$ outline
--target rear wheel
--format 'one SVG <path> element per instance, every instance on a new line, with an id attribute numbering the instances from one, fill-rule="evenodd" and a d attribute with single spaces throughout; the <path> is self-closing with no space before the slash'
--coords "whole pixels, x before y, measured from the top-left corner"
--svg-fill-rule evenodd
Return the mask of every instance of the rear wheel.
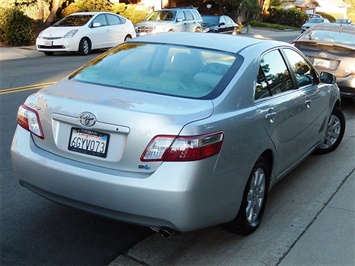
<path id="1" fill-rule="evenodd" d="M 90 52 L 90 41 L 86 38 L 84 38 L 80 41 L 79 46 L 79 51 L 78 49 L 79 54 L 84 55 L 88 55 Z"/>
<path id="2" fill-rule="evenodd" d="M 224 225 L 225 229 L 230 232 L 239 234 L 248 235 L 254 232 L 258 227 L 262 219 L 265 208 L 267 198 L 269 183 L 269 172 L 270 174 L 269 166 L 267 160 L 262 157 L 260 157 L 255 164 L 249 178 L 245 188 L 241 205 L 238 213 L 235 219 L 228 223 Z"/>
<path id="3" fill-rule="evenodd" d="M 322 143 L 314 153 L 317 154 L 323 154 L 331 152 L 335 150 L 339 145 L 343 137 L 345 130 L 345 118 L 343 113 L 339 108 L 335 107 L 334 108 L 328 122 L 327 127 L 324 138 Z"/>

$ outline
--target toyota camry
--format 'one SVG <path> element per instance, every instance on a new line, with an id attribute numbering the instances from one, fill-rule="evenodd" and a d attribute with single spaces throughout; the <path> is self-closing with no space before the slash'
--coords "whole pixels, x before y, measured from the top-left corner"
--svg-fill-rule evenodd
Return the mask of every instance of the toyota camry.
<path id="1" fill-rule="evenodd" d="M 299 50 L 290 44 L 230 35 L 183 33 L 164 33 L 132 39 L 104 53 L 59 82 L 30 95 L 18 110 L 18 124 L 11 147 L 12 160 L 15 173 L 21 185 L 46 198 L 62 204 L 129 223 L 150 227 L 166 235 L 175 232 L 184 232 L 221 224 L 229 231 L 247 235 L 256 230 L 261 222 L 270 188 L 312 153 L 322 154 L 335 150 L 342 140 L 346 121 L 340 108 L 341 102 L 334 75 L 326 72 L 319 73 Z"/>

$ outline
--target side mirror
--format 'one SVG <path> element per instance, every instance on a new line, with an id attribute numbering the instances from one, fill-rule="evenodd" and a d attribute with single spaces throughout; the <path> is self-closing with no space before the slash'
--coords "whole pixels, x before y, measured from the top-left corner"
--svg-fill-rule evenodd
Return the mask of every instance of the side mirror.
<path id="1" fill-rule="evenodd" d="M 178 17 L 177 20 L 177 22 L 182 22 L 183 20 L 183 18 L 182 17 Z"/>
<path id="2" fill-rule="evenodd" d="M 320 82 L 329 84 L 333 84 L 336 83 L 336 76 L 334 74 L 327 72 L 321 72 L 320 77 Z"/>
<path id="3" fill-rule="evenodd" d="M 96 23 L 93 23 L 93 28 L 99 27 L 102 25 L 98 22 L 94 22 Z"/>
<path id="4" fill-rule="evenodd" d="M 225 22 L 221 22 L 220 24 L 219 22 L 219 28 L 221 26 L 225 26 Z"/>

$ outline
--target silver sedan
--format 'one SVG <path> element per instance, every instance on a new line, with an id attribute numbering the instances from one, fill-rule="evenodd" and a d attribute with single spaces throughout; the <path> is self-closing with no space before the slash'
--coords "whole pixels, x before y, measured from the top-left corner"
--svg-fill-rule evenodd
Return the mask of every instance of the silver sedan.
<path id="1" fill-rule="evenodd" d="M 311 153 L 325 153 L 333 151 L 341 142 L 345 127 L 345 120 L 340 108 L 340 96 L 334 75 L 325 72 L 319 74 L 298 49 L 285 43 L 228 35 L 185 33 L 164 33 L 133 39 L 106 52 L 59 82 L 28 97 L 18 110 L 18 124 L 12 143 L 11 151 L 14 170 L 21 185 L 53 201 L 118 220 L 150 227 L 167 236 L 176 231 L 184 232 L 220 224 L 233 233 L 250 234 L 258 228 L 265 209 L 268 192 L 278 180 L 290 171 Z"/>

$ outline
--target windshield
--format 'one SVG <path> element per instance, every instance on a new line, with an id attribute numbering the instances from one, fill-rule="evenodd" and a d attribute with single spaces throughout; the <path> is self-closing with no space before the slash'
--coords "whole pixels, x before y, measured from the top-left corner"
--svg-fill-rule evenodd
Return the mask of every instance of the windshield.
<path id="1" fill-rule="evenodd" d="M 328 30 L 314 30 L 302 36 L 299 40 L 303 41 L 307 41 L 330 42 L 338 44 L 344 44 L 348 45 L 353 46 L 355 47 L 355 42 L 354 33 L 349 31 L 333 31 L 326 29 Z"/>
<path id="2" fill-rule="evenodd" d="M 150 14 L 146 20 L 149 21 L 173 21 L 175 17 L 176 13 L 175 11 L 154 11 L 154 12 Z"/>
<path id="3" fill-rule="evenodd" d="M 202 18 L 204 23 L 208 24 L 217 25 L 218 25 L 219 21 L 219 17 L 217 16 L 203 16 Z"/>
<path id="4" fill-rule="evenodd" d="M 231 75 L 226 74 L 236 59 L 235 55 L 224 52 L 197 48 L 164 44 L 136 43 L 124 43 L 95 59 L 88 64 L 71 75 L 70 79 L 77 81 L 119 88 L 142 91 L 150 93 L 165 94 L 179 97 L 194 98 L 211 98 L 216 87 L 225 76 L 229 79 Z"/>
<path id="5" fill-rule="evenodd" d="M 93 16 L 94 15 L 72 15 L 68 16 L 55 23 L 53 26 L 57 27 L 74 26 L 82 26 L 86 24 Z"/>
<path id="6" fill-rule="evenodd" d="M 322 23 L 324 20 L 321 18 L 313 18 L 309 20 L 308 23 Z"/>
<path id="7" fill-rule="evenodd" d="M 348 24 L 349 23 L 350 25 L 350 21 L 346 19 L 338 19 L 333 23 L 344 24 Z"/>

